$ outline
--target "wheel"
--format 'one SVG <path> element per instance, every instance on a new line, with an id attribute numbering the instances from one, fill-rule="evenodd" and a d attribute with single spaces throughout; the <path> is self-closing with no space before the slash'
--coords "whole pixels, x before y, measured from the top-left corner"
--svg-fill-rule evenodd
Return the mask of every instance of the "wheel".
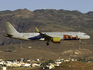
<path id="1" fill-rule="evenodd" d="M 49 44 L 49 42 L 46 42 L 47 47 Z"/>

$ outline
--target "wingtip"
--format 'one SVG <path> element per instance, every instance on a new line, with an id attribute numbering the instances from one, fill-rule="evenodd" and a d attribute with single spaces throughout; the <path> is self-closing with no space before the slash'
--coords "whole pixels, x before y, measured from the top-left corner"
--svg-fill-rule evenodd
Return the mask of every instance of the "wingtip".
<path id="1" fill-rule="evenodd" d="M 38 32 L 40 31 L 36 28 L 38 27 L 35 27 L 36 31 Z"/>

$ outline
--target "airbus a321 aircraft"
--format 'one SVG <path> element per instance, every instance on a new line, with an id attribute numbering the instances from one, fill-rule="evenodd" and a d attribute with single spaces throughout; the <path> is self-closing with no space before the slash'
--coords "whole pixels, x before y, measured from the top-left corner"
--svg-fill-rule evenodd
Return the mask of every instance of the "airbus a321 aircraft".
<path id="1" fill-rule="evenodd" d="M 33 40 L 37 40 L 46 41 L 46 45 L 50 45 L 49 44 L 50 41 L 54 43 L 59 43 L 63 40 L 75 40 L 88 39 L 91 37 L 85 33 L 81 32 L 41 32 L 36 28 L 37 33 L 32 32 L 34 33 L 21 33 L 16 30 L 10 23 L 11 22 L 6 22 L 6 25 L 8 33 L 4 35 L 7 37 L 18 39 L 25 40 L 30 40 L 28 41 Z"/>

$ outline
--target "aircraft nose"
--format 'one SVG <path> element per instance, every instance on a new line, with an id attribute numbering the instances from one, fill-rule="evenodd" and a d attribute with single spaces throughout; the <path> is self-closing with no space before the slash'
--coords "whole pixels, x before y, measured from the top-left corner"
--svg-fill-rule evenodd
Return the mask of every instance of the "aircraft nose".
<path id="1" fill-rule="evenodd" d="M 88 34 L 87 38 L 90 39 L 90 36 Z"/>

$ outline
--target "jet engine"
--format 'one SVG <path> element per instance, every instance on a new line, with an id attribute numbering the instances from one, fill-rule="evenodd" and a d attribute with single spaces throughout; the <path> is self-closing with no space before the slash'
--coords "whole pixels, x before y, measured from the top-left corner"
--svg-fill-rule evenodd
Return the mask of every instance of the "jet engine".
<path id="1" fill-rule="evenodd" d="M 53 37 L 52 42 L 55 43 L 60 43 L 60 37 Z"/>

